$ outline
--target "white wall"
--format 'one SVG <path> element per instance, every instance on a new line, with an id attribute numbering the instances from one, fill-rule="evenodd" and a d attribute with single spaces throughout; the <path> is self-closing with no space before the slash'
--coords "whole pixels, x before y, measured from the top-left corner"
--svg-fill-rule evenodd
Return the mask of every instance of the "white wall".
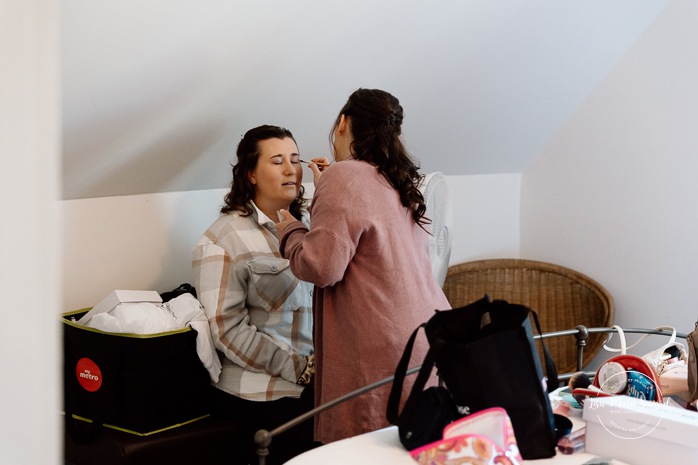
<path id="1" fill-rule="evenodd" d="M 450 263 L 455 264 L 467 261 L 491 258 L 517 258 L 519 254 L 520 218 L 520 198 L 521 174 L 500 174 L 492 175 L 447 176 L 454 215 L 454 235 Z"/>
<path id="2" fill-rule="evenodd" d="M 207 227 L 217 217 L 226 189 L 150 194 L 63 201 L 64 237 L 63 253 L 64 299 L 64 311 L 93 306 L 113 289 L 150 289 L 162 292 L 176 288 L 180 284 L 191 281 L 191 249 Z"/>
<path id="3" fill-rule="evenodd" d="M 227 172 L 211 170 L 226 163 L 245 130 L 266 122 L 290 127 L 306 154 L 327 154 L 329 127 L 350 93 L 358 87 L 382 87 L 398 97 L 405 109 L 404 131 L 411 153 L 422 158 L 423 169 L 457 175 L 520 172 L 540 150 L 661 10 L 668 0 L 524 0 L 490 1 L 352 0 L 350 9 L 343 0 L 283 0 L 65 0 L 60 2 L 63 27 L 62 41 L 63 155 L 64 199 L 70 199 L 222 188 L 227 185 Z"/>
<path id="4" fill-rule="evenodd" d="M 56 2 L 52 0 L 7 0 L 0 3 L 0 147 L 3 162 L 0 171 L 0 216 L 0 257 L 0 290 L 3 318 L 0 327 L 0 372 L 3 378 L 0 402 L 0 463 L 8 465 L 44 465 L 61 463 L 59 448 L 60 364 L 57 313 L 60 304 L 58 207 L 60 128 Z"/>
<path id="5" fill-rule="evenodd" d="M 172 289 L 185 282 L 191 282 L 191 249 L 204 231 L 217 216 L 227 189 L 208 190 L 61 201 L 64 221 L 63 243 L 64 311 L 93 306 L 113 289 L 151 289 L 161 292 Z M 490 257 L 514 257 L 518 256 L 520 175 L 483 175 L 447 177 L 454 210 L 454 236 L 451 263 Z M 312 195 L 312 184 L 306 185 L 308 194 Z"/>
<path id="6" fill-rule="evenodd" d="M 616 320 L 623 326 L 633 327 L 674 326 L 683 333 L 692 330 L 698 314 L 698 157 L 696 151 L 698 144 L 698 93 L 696 87 L 698 72 L 698 3 L 686 1 L 673 1 L 551 142 L 540 157 L 524 172 L 522 182 L 521 256 L 551 261 L 580 270 L 604 284 L 614 297 L 617 307 Z"/>

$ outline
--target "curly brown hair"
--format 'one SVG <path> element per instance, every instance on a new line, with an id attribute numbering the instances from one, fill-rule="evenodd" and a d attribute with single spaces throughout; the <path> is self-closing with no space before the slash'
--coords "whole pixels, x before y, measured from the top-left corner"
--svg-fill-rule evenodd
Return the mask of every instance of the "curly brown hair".
<path id="1" fill-rule="evenodd" d="M 237 148 L 237 163 L 232 166 L 232 176 L 231 187 L 224 199 L 224 203 L 219 213 L 226 214 L 236 211 L 241 212 L 242 216 L 248 216 L 254 212 L 250 203 L 254 199 L 255 187 L 249 180 L 248 173 L 256 168 L 259 158 L 259 142 L 266 140 L 290 138 L 297 144 L 291 132 L 286 128 L 270 125 L 262 125 L 246 132 Z M 289 212 L 297 219 L 301 219 L 302 212 L 307 208 L 307 201 L 304 197 L 305 190 L 302 185 L 297 196 L 290 205 Z"/>
<path id="2" fill-rule="evenodd" d="M 418 187 L 423 177 L 418 171 L 419 167 L 407 151 L 401 139 L 401 127 L 403 120 L 403 109 L 396 97 L 383 90 L 360 88 L 352 93 L 339 114 L 330 133 L 331 144 L 342 115 L 349 119 L 353 140 L 351 144 L 351 153 L 353 158 L 365 161 L 377 167 L 378 170 L 399 193 L 401 203 L 410 210 L 413 219 L 420 227 L 431 222 L 425 217 L 426 207 L 424 198 Z"/>

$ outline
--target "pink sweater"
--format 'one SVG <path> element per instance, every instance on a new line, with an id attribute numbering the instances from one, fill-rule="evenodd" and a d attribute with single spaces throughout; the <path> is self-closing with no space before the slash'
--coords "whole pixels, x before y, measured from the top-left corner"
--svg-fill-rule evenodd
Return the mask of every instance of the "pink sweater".
<path id="1" fill-rule="evenodd" d="M 416 327 L 429 319 L 436 309 L 449 309 L 450 305 L 432 275 L 428 253 L 428 234 L 413 221 L 406 208 L 401 205 L 398 194 L 374 166 L 362 161 L 348 160 L 336 164 L 326 170 L 318 184 L 311 208 L 311 227 L 309 231 L 301 222 L 292 223 L 284 231 L 280 247 L 284 256 L 288 258 L 294 275 L 317 286 L 314 297 L 314 339 L 316 359 L 316 406 L 363 386 L 393 375 L 408 338 Z M 318 416 L 315 425 L 316 440 L 327 443 L 387 426 L 386 408 L 390 384 L 342 404 Z M 411 366 L 420 365 L 427 350 L 426 338 L 421 334 L 415 347 Z M 409 377 L 403 395 L 403 403 L 407 396 L 414 377 Z"/>

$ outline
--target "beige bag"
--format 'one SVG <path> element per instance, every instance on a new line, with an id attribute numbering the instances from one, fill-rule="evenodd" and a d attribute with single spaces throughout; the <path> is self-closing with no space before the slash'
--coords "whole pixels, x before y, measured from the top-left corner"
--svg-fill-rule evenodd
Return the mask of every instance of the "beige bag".
<path id="1" fill-rule="evenodd" d="M 663 374 L 668 361 L 669 361 L 666 354 L 674 348 L 673 352 L 678 354 L 678 360 L 686 362 L 688 358 L 686 350 L 683 344 L 676 340 L 676 328 L 669 326 L 661 326 L 652 328 L 657 331 L 672 331 L 669 340 L 664 344 L 642 356 L 642 357 L 654 370 L 658 377 Z M 610 347 L 605 344 L 611 341 L 613 333 L 611 333 L 603 347 L 610 352 L 618 352 L 621 354 L 626 354 L 628 349 L 632 349 L 651 334 L 643 334 L 638 340 L 631 344 L 627 345 L 624 332 L 621 327 L 617 325 L 612 325 L 618 332 L 621 346 L 619 349 Z"/>

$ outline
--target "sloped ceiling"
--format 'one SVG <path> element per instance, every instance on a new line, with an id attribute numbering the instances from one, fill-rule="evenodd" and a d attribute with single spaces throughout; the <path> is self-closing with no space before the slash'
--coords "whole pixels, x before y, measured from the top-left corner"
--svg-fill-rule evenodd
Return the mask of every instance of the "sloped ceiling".
<path id="1" fill-rule="evenodd" d="M 448 175 L 522 172 L 668 3 L 656 0 L 387 0 L 321 1 L 299 0 L 62 0 L 63 190 L 66 199 L 219 188 L 228 186 L 237 143 L 247 129 L 265 123 L 287 126 L 294 133 L 303 156 L 329 155 L 328 130 L 348 95 L 358 87 L 383 88 L 399 98 L 405 110 L 404 139 L 424 172 L 441 171 Z"/>

